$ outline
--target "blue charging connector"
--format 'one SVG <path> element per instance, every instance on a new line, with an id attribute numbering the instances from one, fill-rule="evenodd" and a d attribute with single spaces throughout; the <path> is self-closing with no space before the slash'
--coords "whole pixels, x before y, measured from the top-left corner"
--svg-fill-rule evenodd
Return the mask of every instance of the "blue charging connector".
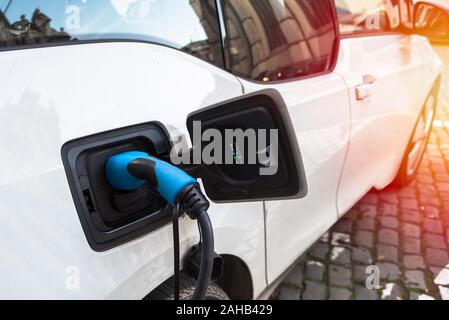
<path id="1" fill-rule="evenodd" d="M 172 205 L 176 205 L 177 200 L 181 192 L 188 186 L 196 184 L 196 180 L 184 171 L 166 162 L 151 156 L 144 152 L 136 152 L 123 153 L 112 157 L 107 161 L 106 168 L 106 175 L 110 184 L 116 189 L 125 191 L 129 191 L 137 189 L 149 183 L 156 187 L 156 191 L 168 202 Z"/>
<path id="2" fill-rule="evenodd" d="M 193 219 L 197 219 L 200 228 L 202 243 L 201 265 L 198 276 L 198 281 L 192 300 L 201 300 L 205 297 L 212 273 L 213 264 L 215 259 L 213 229 L 207 211 L 209 207 L 209 202 L 203 194 L 196 180 L 181 169 L 161 160 L 151 156 L 147 153 L 134 151 L 116 155 L 108 159 L 105 169 L 107 179 L 113 188 L 123 191 L 132 191 L 147 185 L 155 191 L 175 208 L 174 221 L 175 263 L 175 298 L 179 297 L 179 242 L 177 222 L 178 218 L 178 208 L 183 211 Z"/>

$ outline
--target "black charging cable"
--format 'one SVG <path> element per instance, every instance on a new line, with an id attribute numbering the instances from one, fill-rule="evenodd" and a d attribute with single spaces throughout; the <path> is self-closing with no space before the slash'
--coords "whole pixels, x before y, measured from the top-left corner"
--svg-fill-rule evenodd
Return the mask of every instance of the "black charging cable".
<path id="1" fill-rule="evenodd" d="M 187 187 L 183 190 L 178 198 L 179 210 L 183 211 L 192 219 L 198 222 L 201 244 L 201 264 L 194 293 L 193 292 L 192 300 L 202 300 L 206 295 L 212 274 L 215 256 L 214 245 L 214 236 L 213 229 L 207 210 L 209 209 L 210 203 L 209 202 L 202 192 L 198 184 L 194 184 Z M 179 254 L 178 256 L 178 264 L 179 262 Z M 179 272 L 177 276 L 179 279 Z"/>
<path id="2" fill-rule="evenodd" d="M 199 226 L 201 255 L 201 260 L 195 289 L 192 300 L 201 300 L 205 298 L 212 274 L 215 257 L 213 230 L 207 211 L 209 209 L 210 203 L 202 192 L 200 186 L 194 179 L 181 169 L 161 160 L 142 152 L 128 152 L 111 157 L 106 164 L 106 172 L 108 180 L 115 189 L 122 190 L 129 190 L 137 187 L 141 184 L 136 184 L 135 178 L 147 182 L 152 189 L 158 191 L 165 200 L 173 205 L 172 211 L 174 250 L 174 273 L 175 287 L 174 300 L 180 300 L 180 255 L 179 222 L 180 213 L 184 213 L 197 222 Z"/>
<path id="3" fill-rule="evenodd" d="M 200 243 L 202 248 L 201 261 L 201 266 L 199 272 L 197 284 L 195 291 L 192 297 L 192 300 L 198 300 L 203 299 L 207 292 L 213 268 L 215 255 L 214 248 L 214 244 L 213 227 L 206 211 L 198 216 L 198 226 L 200 233 Z M 179 204 L 173 208 L 173 231 L 174 253 L 174 300 L 179 302 L 180 296 L 180 248 L 179 225 Z M 203 236 L 205 237 L 203 242 Z"/>
<path id="4" fill-rule="evenodd" d="M 212 274 L 215 256 L 214 247 L 214 241 L 213 228 L 209 217 L 206 210 L 199 215 L 198 220 L 200 226 L 202 241 L 202 246 L 201 265 L 198 277 L 197 285 L 195 291 L 193 295 L 192 300 L 198 300 L 202 299 L 206 296 Z"/>
<path id="5" fill-rule="evenodd" d="M 210 204 L 201 191 L 199 185 L 188 186 L 182 193 L 177 203 L 172 209 L 173 240 L 174 254 L 174 300 L 179 302 L 180 296 L 180 247 L 179 224 L 179 218 L 182 211 L 188 214 L 190 218 L 197 220 L 200 237 L 201 253 L 201 264 L 195 289 L 192 300 L 200 300 L 204 299 L 208 289 L 213 269 L 215 256 L 214 245 L 214 239 L 213 228 L 207 210 Z"/>
<path id="6" fill-rule="evenodd" d="M 180 206 L 179 203 L 173 207 L 172 212 L 173 235 L 174 249 L 174 301 L 178 301 L 180 297 L 180 248 L 179 225 L 179 208 Z"/>

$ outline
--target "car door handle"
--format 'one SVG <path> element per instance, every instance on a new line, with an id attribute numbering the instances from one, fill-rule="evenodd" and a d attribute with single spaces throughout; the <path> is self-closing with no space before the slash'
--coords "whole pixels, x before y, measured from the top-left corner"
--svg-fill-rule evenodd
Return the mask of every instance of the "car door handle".
<path id="1" fill-rule="evenodd" d="M 356 98 L 358 101 L 362 101 L 366 99 L 375 95 L 377 88 L 377 80 L 374 76 L 370 75 L 365 75 L 363 78 L 363 84 L 356 86 L 355 90 L 356 92 Z"/>

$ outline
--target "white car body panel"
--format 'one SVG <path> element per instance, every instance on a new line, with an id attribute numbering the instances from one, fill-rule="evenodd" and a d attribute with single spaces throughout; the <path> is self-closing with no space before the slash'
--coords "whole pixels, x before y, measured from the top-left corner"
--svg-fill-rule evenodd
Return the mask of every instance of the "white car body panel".
<path id="1" fill-rule="evenodd" d="M 150 121 L 159 121 L 174 129 L 185 131 L 185 122 L 189 112 L 242 94 L 242 87 L 235 77 L 217 68 L 181 52 L 161 46 L 135 43 L 101 43 L 4 52 L 0 53 L 1 82 L 0 87 L 0 118 L 2 122 L 0 140 L 2 176 L 0 182 L 0 196 L 2 259 L 0 266 L 0 298 L 82 299 L 141 299 L 173 274 L 172 226 L 169 225 L 135 241 L 102 253 L 94 252 L 88 245 L 73 203 L 60 155 L 62 145 L 69 140 L 104 131 Z M 241 258 L 252 272 L 255 296 L 266 287 L 263 207 L 261 202 L 226 205 L 213 205 L 210 211 L 216 235 L 216 250 L 223 254 L 232 254 Z M 198 235 L 196 223 L 184 218 L 181 224 L 182 250 L 186 250 L 196 243 Z M 71 290 L 72 265 L 79 269 L 79 289 Z"/>
<path id="2" fill-rule="evenodd" d="M 305 199 L 272 201 L 266 203 L 267 247 L 267 267 L 268 281 L 272 282 L 278 277 L 311 245 L 337 221 L 336 199 L 337 189 L 342 169 L 349 136 L 349 124 L 350 120 L 348 90 L 342 78 L 334 74 L 328 74 L 312 78 L 272 85 L 257 84 L 242 80 L 246 92 L 256 91 L 268 87 L 276 89 L 282 94 L 288 107 L 300 148 L 308 183 L 308 194 Z"/>
<path id="3" fill-rule="evenodd" d="M 346 159 L 338 194 L 339 216 L 343 215 L 364 195 L 372 188 L 382 189 L 394 180 L 420 111 L 441 67 L 441 62 L 432 49 L 427 39 L 417 36 L 409 36 L 397 34 L 371 37 L 348 38 L 341 41 L 339 58 L 335 72 L 343 76 L 350 90 L 351 108 L 351 134 L 349 150 Z M 356 100 L 356 86 L 363 85 L 363 76 L 371 76 L 376 79 L 372 87 L 372 96 L 364 100 Z"/>

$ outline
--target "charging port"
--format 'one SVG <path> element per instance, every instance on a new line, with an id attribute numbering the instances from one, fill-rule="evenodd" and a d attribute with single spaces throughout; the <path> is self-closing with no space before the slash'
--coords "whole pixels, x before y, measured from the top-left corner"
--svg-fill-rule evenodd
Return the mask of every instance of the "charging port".
<path id="1" fill-rule="evenodd" d="M 143 151 L 162 159 L 168 159 L 171 146 L 169 137 L 164 127 L 158 123 L 153 122 L 124 128 L 74 140 L 65 144 L 62 149 L 62 158 L 77 211 L 87 239 L 93 250 L 104 251 L 134 239 L 154 230 L 169 222 L 171 211 L 166 201 L 152 191 L 147 185 L 133 191 L 125 192 L 113 189 L 107 181 L 105 173 L 105 162 L 112 156 L 129 151 Z"/>

